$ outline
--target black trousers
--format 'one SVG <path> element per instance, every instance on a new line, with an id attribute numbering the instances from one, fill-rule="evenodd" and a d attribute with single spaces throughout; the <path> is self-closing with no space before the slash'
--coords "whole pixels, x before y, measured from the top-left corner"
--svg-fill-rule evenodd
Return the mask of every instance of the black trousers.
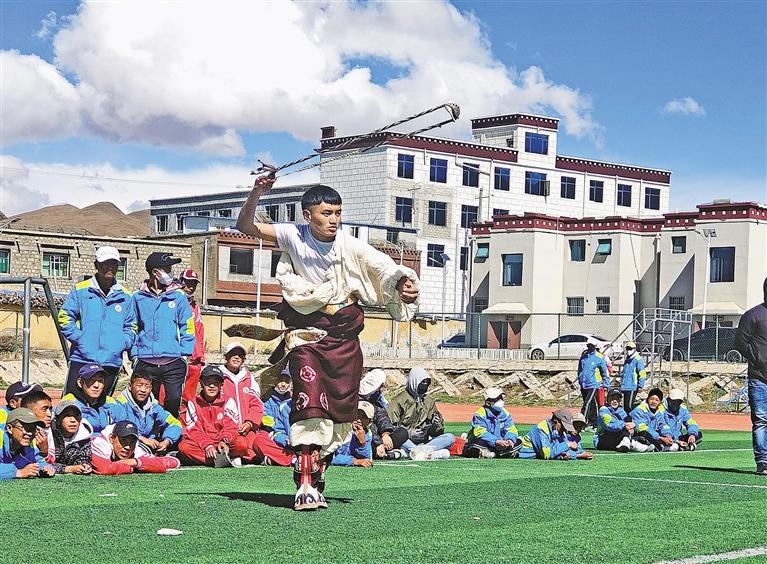
<path id="1" fill-rule="evenodd" d="M 634 407 L 638 390 L 625 390 L 622 392 L 623 394 L 624 409 L 628 415 Z"/>
<path id="2" fill-rule="evenodd" d="M 70 361 L 65 387 L 64 394 L 73 393 L 77 388 L 77 381 L 79 377 L 79 370 L 84 366 L 91 363 L 84 363 L 76 361 Z M 120 367 L 102 366 L 107 375 L 105 382 L 104 395 L 109 396 L 113 394 L 117 383 Z"/>
<path id="3" fill-rule="evenodd" d="M 583 404 L 581 412 L 586 419 L 588 425 L 595 426 L 597 422 L 598 410 L 599 410 L 597 394 L 598 392 L 598 388 L 592 389 L 581 389 L 583 400 Z"/>
<path id="4" fill-rule="evenodd" d="M 625 429 L 621 431 L 610 431 L 600 434 L 597 443 L 597 450 L 614 450 L 624 438 L 630 436 L 628 432 Z"/>
<path id="5" fill-rule="evenodd" d="M 152 392 L 159 401 L 160 387 L 163 386 L 165 393 L 163 407 L 175 417 L 179 417 L 179 411 L 184 383 L 187 371 L 187 365 L 183 358 L 179 358 L 169 363 L 162 365 L 156 365 L 148 363 L 142 360 L 138 360 L 133 370 L 134 372 L 138 371 L 143 374 L 150 376 L 152 381 Z"/>

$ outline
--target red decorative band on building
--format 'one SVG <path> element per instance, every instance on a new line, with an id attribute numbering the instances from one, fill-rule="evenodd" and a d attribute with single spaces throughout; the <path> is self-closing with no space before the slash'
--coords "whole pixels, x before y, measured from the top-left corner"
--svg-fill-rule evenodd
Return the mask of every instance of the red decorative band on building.
<path id="1" fill-rule="evenodd" d="M 608 163 L 572 157 L 566 157 L 557 155 L 556 160 L 556 169 L 566 170 L 626 178 L 655 182 L 663 184 L 669 184 L 671 172 L 613 163 Z"/>
<path id="2" fill-rule="evenodd" d="M 507 115 L 493 116 L 471 119 L 472 130 L 512 125 L 525 125 L 535 127 L 539 127 L 554 130 L 558 130 L 558 119 L 526 114 L 509 114 Z"/>

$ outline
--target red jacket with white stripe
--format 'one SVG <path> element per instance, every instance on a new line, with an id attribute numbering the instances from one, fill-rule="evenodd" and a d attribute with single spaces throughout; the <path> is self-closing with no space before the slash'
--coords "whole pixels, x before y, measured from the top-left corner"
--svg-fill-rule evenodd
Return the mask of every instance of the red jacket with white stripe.
<path id="1" fill-rule="evenodd" d="M 221 394 L 212 404 L 198 394 L 194 399 L 181 407 L 180 416 L 183 428 L 182 439 L 190 440 L 203 450 L 210 446 L 215 446 L 223 440 L 231 443 L 238 435 L 238 425 L 227 413 L 226 404 L 232 404 L 234 399 L 225 399 Z M 229 409 L 233 409 L 230 405 Z"/>
<path id="2" fill-rule="evenodd" d="M 92 455 L 92 466 L 95 473 L 101 475 L 113 475 L 130 474 L 134 472 L 157 473 L 164 473 L 169 469 L 180 467 L 180 462 L 177 458 L 170 456 L 155 456 L 141 444 L 137 442 L 133 457 L 138 465 L 134 468 L 122 463 L 115 457 L 110 437 L 112 433 L 113 425 L 110 425 L 100 434 L 91 439 Z"/>
<path id="3" fill-rule="evenodd" d="M 189 364 L 205 364 L 205 342 L 204 327 L 202 320 L 200 308 L 196 301 L 193 297 L 190 297 L 190 305 L 193 314 L 195 331 L 195 343 L 193 352 L 189 359 Z"/>
<path id="4" fill-rule="evenodd" d="M 225 399 L 234 399 L 233 403 L 227 403 L 226 408 L 227 413 L 240 425 L 247 421 L 251 422 L 253 430 L 258 430 L 261 426 L 265 408 L 260 398 L 260 387 L 253 375 L 243 366 L 236 375 L 231 372 L 224 366 L 220 366 L 221 371 L 224 376 L 222 395 Z"/>

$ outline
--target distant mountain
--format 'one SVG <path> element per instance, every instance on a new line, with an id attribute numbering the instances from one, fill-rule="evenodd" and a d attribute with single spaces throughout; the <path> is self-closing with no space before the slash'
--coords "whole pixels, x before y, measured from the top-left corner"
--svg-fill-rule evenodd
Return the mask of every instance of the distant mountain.
<path id="1" fill-rule="evenodd" d="M 16 215 L 21 220 L 13 224 L 13 228 L 39 229 L 49 231 L 79 233 L 88 233 L 100 236 L 129 237 L 147 237 L 150 233 L 150 218 L 148 209 L 125 214 L 111 202 L 99 202 L 81 209 L 69 204 L 51 206 Z"/>

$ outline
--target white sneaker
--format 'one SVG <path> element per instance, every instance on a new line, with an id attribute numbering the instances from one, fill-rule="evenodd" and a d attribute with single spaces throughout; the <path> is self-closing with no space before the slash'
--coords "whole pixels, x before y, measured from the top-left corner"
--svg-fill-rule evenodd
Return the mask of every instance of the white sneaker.
<path id="1" fill-rule="evenodd" d="M 676 452 L 680 450 L 680 447 L 678 443 L 674 443 L 668 447 L 667 450 L 669 452 Z"/>
<path id="2" fill-rule="evenodd" d="M 231 459 L 230 458 L 232 466 L 237 468 L 242 467 L 242 461 L 240 457 L 236 457 Z"/>
<path id="3" fill-rule="evenodd" d="M 630 448 L 634 452 L 642 453 L 654 451 L 654 445 L 648 445 L 632 439 Z"/>
<path id="4" fill-rule="evenodd" d="M 624 453 L 628 452 L 631 448 L 631 440 L 628 436 L 623 438 L 617 446 L 616 449 L 617 452 Z"/>
<path id="5" fill-rule="evenodd" d="M 418 446 L 410 450 L 410 458 L 415 461 L 422 461 L 431 460 L 434 451 L 430 448 L 425 446 Z"/>
<path id="6" fill-rule="evenodd" d="M 433 451 L 431 459 L 433 460 L 440 459 L 449 459 L 451 455 L 448 449 L 441 449 Z"/>

